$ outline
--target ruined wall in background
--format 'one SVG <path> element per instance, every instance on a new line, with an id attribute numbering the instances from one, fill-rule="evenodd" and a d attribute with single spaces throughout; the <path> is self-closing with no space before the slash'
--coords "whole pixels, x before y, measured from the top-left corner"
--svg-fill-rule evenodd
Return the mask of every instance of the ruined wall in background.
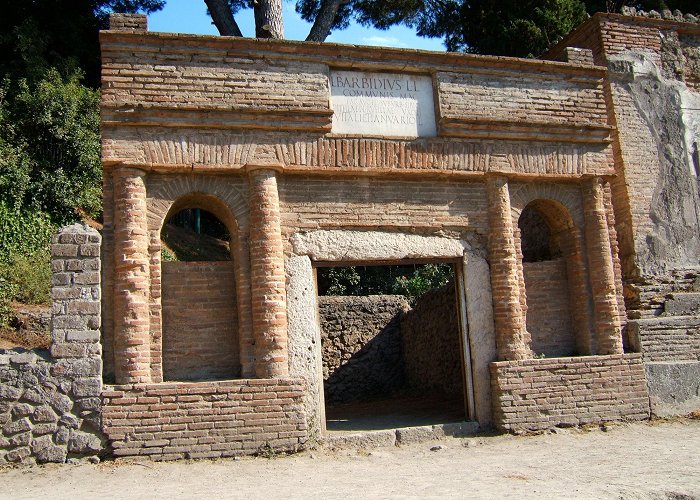
<path id="1" fill-rule="evenodd" d="M 369 296 L 322 296 L 318 297 L 320 318 L 325 401 L 331 404 L 363 399 L 373 396 L 387 395 L 402 388 L 404 382 L 400 322 L 401 315 L 410 307 L 405 297 L 390 295 Z"/>
<path id="2" fill-rule="evenodd" d="M 0 352 L 0 463 L 64 462 L 68 460 L 87 456 L 96 458 L 103 448 L 101 430 L 101 415 L 102 366 L 100 342 L 100 236 L 94 229 L 77 224 L 62 229 L 52 240 L 52 287 L 53 309 L 51 330 L 52 344 L 50 352 L 43 350 L 27 351 L 20 349 Z"/>

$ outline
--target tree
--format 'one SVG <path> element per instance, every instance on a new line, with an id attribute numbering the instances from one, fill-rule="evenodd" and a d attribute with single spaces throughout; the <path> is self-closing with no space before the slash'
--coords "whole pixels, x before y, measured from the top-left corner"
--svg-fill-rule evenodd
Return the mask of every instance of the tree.
<path id="1" fill-rule="evenodd" d="M 109 12 L 152 12 L 161 8 L 166 0 L 34 0 L 4 2 L 3 14 L 0 18 L 0 77 L 23 78 L 33 81 L 40 80 L 49 68 L 56 68 L 64 78 L 79 69 L 85 76 L 85 83 L 94 88 L 99 87 L 99 75 L 100 59 L 98 37 L 99 30 L 105 28 Z"/>
<path id="2" fill-rule="evenodd" d="M 382 0 L 378 1 L 366 0 L 297 0 L 296 9 L 303 19 L 313 23 L 306 41 L 323 42 L 332 30 L 346 28 L 353 19 L 362 24 L 384 29 L 396 24 L 407 22 L 409 17 L 415 17 L 418 11 L 424 4 L 424 0 Z M 205 0 L 210 15 L 220 34 L 227 36 L 242 36 L 241 31 L 234 17 L 241 9 L 252 8 L 255 14 L 256 38 L 283 38 L 282 0 Z"/>
<path id="3" fill-rule="evenodd" d="M 619 12 L 624 5 L 648 10 L 677 9 L 691 12 L 698 9 L 697 0 L 481 0 L 296 0 L 296 9 L 303 19 L 313 24 L 306 41 L 324 41 L 333 30 L 345 29 L 352 20 L 362 25 L 382 29 L 399 24 L 414 28 L 419 36 L 443 38 L 447 50 L 487 54 L 535 57 L 555 43 L 593 13 L 600 11 Z M 242 9 L 251 8 L 255 11 L 256 38 L 283 38 L 282 0 L 205 0 L 214 23 L 222 35 L 242 36 L 234 16 Z"/>

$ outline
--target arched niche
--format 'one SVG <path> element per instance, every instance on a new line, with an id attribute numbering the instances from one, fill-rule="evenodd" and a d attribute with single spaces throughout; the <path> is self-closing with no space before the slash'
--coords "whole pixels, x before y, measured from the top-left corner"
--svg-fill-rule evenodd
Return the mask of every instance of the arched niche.
<path id="1" fill-rule="evenodd" d="M 590 340 L 587 313 L 588 294 L 584 277 L 581 236 L 567 208 L 559 202 L 551 199 L 536 199 L 529 202 L 520 212 L 517 223 L 521 250 L 526 309 L 526 326 L 532 338 L 532 352 L 549 357 L 560 357 L 588 353 Z"/>
<path id="2" fill-rule="evenodd" d="M 190 193 L 176 200 L 169 209 L 161 229 L 161 250 L 162 365 L 164 381 L 215 380 L 236 378 L 241 376 L 239 325 L 239 312 L 237 304 L 235 254 L 237 227 L 236 220 L 226 205 L 215 196 L 203 193 Z"/>

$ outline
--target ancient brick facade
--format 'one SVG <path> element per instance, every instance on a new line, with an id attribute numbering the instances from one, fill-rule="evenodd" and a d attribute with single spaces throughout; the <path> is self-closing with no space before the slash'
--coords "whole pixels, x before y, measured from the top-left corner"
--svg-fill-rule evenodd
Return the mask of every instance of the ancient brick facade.
<path id="1" fill-rule="evenodd" d="M 548 57 L 560 59 L 571 46 L 592 50 L 596 64 L 609 68 L 605 86 L 610 123 L 617 128 L 612 136 L 615 155 L 615 175 L 610 182 L 610 196 L 614 212 L 624 290 L 630 320 L 627 338 L 631 348 L 642 352 L 654 413 L 666 415 L 686 412 L 700 406 L 700 370 L 694 340 L 700 303 L 697 293 L 697 277 L 700 270 L 700 200 L 698 191 L 700 128 L 700 68 L 698 64 L 700 41 L 700 23 L 692 16 L 683 17 L 669 12 L 651 14 L 629 9 L 628 16 L 597 14 L 549 51 Z"/>
<path id="2" fill-rule="evenodd" d="M 699 25 L 682 20 L 598 14 L 550 51 L 547 61 L 268 40 L 147 33 L 144 17 L 114 16 L 112 29 L 103 32 L 102 153 L 104 169 L 104 227 L 102 235 L 101 336 L 97 342 L 97 269 L 57 267 L 56 285 L 91 286 L 89 297 L 55 309 L 53 359 L 13 353 L 0 358 L 3 439 L 0 458 L 52 460 L 101 448 L 87 425 L 101 426 L 107 449 L 120 456 L 147 455 L 162 459 L 228 456 L 270 449 L 293 450 L 324 437 L 322 353 L 315 265 L 446 262 L 455 266 L 455 309 L 467 419 L 513 431 L 677 413 L 700 406 L 697 314 L 700 309 L 700 238 L 697 176 L 700 172 Z M 205 209 L 219 219 L 230 234 L 231 262 L 162 263 L 161 229 L 180 209 Z M 74 359 L 80 372 L 67 368 L 49 392 L 59 399 L 28 402 L 17 372 L 29 381 Z M 520 217 L 533 213 L 545 224 L 551 260 L 531 262 L 521 243 L 532 236 Z M 80 242 L 71 240 L 63 250 L 82 259 Z M 339 122 L 348 117 L 357 121 L 342 133 Z"/>
<path id="3" fill-rule="evenodd" d="M 105 363 L 119 385 L 156 387 L 168 372 L 168 335 L 187 337 L 186 328 L 171 326 L 167 266 L 160 262 L 158 236 L 163 223 L 180 207 L 201 207 L 214 212 L 231 230 L 234 290 L 228 293 L 236 304 L 237 331 L 226 348 L 237 351 L 230 360 L 242 380 L 300 377 L 307 387 L 303 405 L 311 437 L 322 433 L 321 349 L 313 281 L 313 263 L 394 262 L 438 259 L 459 262 L 455 349 L 465 349 L 466 357 L 460 353 L 470 417 L 488 426 L 492 421 L 490 389 L 498 386 L 499 372 L 488 372 L 488 363 L 499 359 L 506 363 L 533 358 L 533 349 L 558 354 L 621 356 L 626 319 L 610 180 L 616 178 L 614 128 L 608 112 L 605 68 L 595 67 L 589 51 L 567 51 L 575 64 L 383 49 L 371 50 L 291 42 L 205 38 L 114 30 L 103 33 L 103 154 L 105 169 L 105 256 L 132 267 L 105 266 Z M 353 134 L 335 132 L 334 86 L 359 65 L 366 79 L 377 78 L 377 85 L 406 85 L 401 78 L 432 81 L 430 109 L 435 105 L 435 133 L 364 133 L 360 123 Z M 523 264 L 518 217 L 526 207 L 542 214 L 561 253 L 558 281 Z M 548 301 L 557 302 L 558 323 L 542 319 Z M 186 369 L 177 379 L 198 378 L 194 367 Z M 124 240 L 138 223 L 146 231 Z M 182 358 L 197 344 L 181 343 Z M 134 303 L 129 317 L 123 306 Z M 194 309 L 189 324 L 198 323 Z"/>

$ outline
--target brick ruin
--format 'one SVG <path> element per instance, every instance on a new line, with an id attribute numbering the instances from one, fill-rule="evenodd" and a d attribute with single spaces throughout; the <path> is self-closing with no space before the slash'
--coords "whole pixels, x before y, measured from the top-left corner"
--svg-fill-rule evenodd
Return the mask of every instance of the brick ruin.
<path id="1" fill-rule="evenodd" d="M 53 344 L 49 359 L 30 353 L 0 354 L 0 461 L 55 461 L 98 453 L 171 459 L 234 456 L 264 450 L 297 450 L 326 437 L 319 304 L 338 299 L 318 298 L 314 268 L 320 265 L 447 262 L 455 268 L 453 324 L 457 327 L 466 416 L 483 428 L 517 431 L 684 413 L 700 407 L 700 248 L 698 178 L 700 167 L 700 24 L 681 19 L 596 14 L 539 60 L 270 40 L 148 33 L 144 16 L 112 16 L 111 30 L 102 32 L 102 153 L 104 169 L 104 217 L 99 274 L 92 247 L 99 235 L 59 236 L 55 248 Z M 161 230 L 174 214 L 193 207 L 208 211 L 224 224 L 230 234 L 230 260 L 215 262 L 162 262 Z M 412 309 L 415 359 L 431 345 L 432 325 L 441 319 Z M 423 369 L 417 378 L 451 377 Z"/>

